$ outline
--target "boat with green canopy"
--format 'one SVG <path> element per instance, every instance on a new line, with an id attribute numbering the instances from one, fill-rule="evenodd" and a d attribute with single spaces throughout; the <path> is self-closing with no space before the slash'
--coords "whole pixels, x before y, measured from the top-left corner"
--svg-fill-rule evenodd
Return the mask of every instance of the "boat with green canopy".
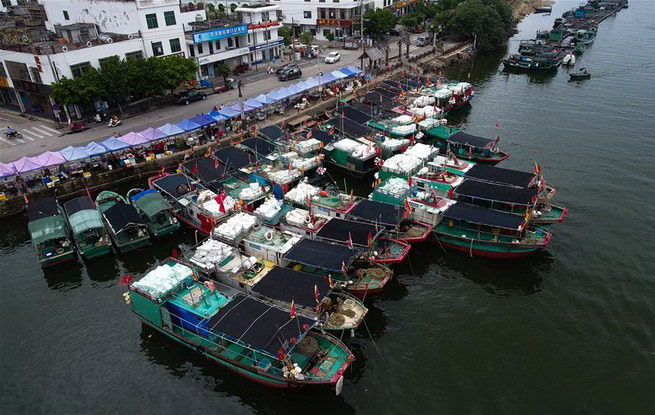
<path id="1" fill-rule="evenodd" d="M 32 245 L 36 252 L 39 264 L 44 268 L 70 261 L 74 259 L 74 249 L 69 235 L 69 231 L 65 216 L 55 198 L 50 197 L 32 201 L 27 205 L 28 217 L 28 229 L 31 237 Z"/>
<path id="2" fill-rule="evenodd" d="M 103 223 L 101 214 L 96 208 L 95 204 L 89 196 L 81 196 L 64 203 L 63 207 L 65 212 L 78 253 L 85 259 L 90 259 L 106 255 L 111 252 L 111 241 Z"/>
<path id="3" fill-rule="evenodd" d="M 166 201 L 159 191 L 155 189 L 149 189 L 145 190 L 139 189 L 133 189 L 128 192 L 127 197 L 130 203 L 134 206 L 146 223 L 152 235 L 156 238 L 165 236 L 175 232 L 180 228 L 180 224 L 174 215 L 172 205 Z"/>
<path id="4" fill-rule="evenodd" d="M 115 247 L 119 252 L 124 253 L 151 244 L 147 225 L 141 217 L 135 207 L 127 203 L 125 199 L 116 192 L 108 191 L 101 191 L 96 198 L 96 205 L 103 217 L 104 222 Z"/>
<path id="5" fill-rule="evenodd" d="M 146 325 L 173 340 L 199 353 L 211 361 L 252 381 L 271 387 L 288 389 L 316 387 L 335 387 L 338 394 L 343 386 L 343 375 L 354 359 L 349 349 L 337 338 L 317 330 L 318 320 L 299 315 L 293 303 L 289 311 L 254 297 L 198 276 L 197 272 L 189 266 L 169 258 L 165 263 L 149 271 L 137 281 L 130 284 L 126 300 L 134 314 Z"/>
<path id="6" fill-rule="evenodd" d="M 477 136 L 472 135 L 451 126 L 441 125 L 440 126 L 427 130 L 423 139 L 430 141 L 439 148 L 441 153 L 455 156 L 456 158 L 469 160 L 477 163 L 496 164 L 508 158 L 510 156 L 497 148 L 499 138 L 492 140 Z"/>

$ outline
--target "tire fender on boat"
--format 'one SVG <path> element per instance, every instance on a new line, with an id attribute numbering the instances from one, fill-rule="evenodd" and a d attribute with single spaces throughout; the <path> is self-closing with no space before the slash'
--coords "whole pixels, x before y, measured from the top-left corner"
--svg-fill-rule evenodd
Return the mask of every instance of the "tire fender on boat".
<path id="1" fill-rule="evenodd" d="M 272 230 L 270 230 L 266 232 L 264 236 L 267 242 L 268 241 L 272 241 L 274 234 Z"/>

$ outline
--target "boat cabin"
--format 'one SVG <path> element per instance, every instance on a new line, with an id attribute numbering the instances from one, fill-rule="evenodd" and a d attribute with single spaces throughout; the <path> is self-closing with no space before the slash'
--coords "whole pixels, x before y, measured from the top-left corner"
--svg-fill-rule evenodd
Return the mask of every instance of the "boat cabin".
<path id="1" fill-rule="evenodd" d="M 31 201 L 27 206 L 28 220 L 28 229 L 31 237 L 32 245 L 36 252 L 39 264 L 43 267 L 47 267 L 69 261 L 74 259 L 74 251 L 73 244 L 70 238 L 68 225 L 57 201 L 55 198 L 50 197 Z"/>
<path id="2" fill-rule="evenodd" d="M 64 211 L 67 217 L 73 239 L 80 255 L 84 258 L 89 259 L 102 256 L 108 254 L 111 250 L 111 242 L 100 213 L 97 209 L 93 201 L 87 196 L 80 196 L 69 201 L 64 204 Z"/>

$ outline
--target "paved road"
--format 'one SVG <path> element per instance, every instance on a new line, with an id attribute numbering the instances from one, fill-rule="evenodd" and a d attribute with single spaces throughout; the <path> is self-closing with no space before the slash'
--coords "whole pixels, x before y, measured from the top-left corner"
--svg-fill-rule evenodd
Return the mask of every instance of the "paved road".
<path id="1" fill-rule="evenodd" d="M 175 123 L 184 118 L 190 118 L 200 113 L 207 113 L 215 106 L 235 103 L 238 99 L 238 91 L 233 90 L 220 94 L 208 96 L 206 100 L 195 102 L 185 106 L 171 106 L 125 119 L 119 128 L 107 128 L 105 124 L 99 124 L 92 128 L 76 134 L 59 135 L 54 124 L 44 120 L 31 121 L 9 110 L 0 109 L 0 122 L 3 128 L 8 125 L 22 133 L 24 137 L 22 140 L 9 140 L 4 138 L 4 134 L 0 135 L 0 162 L 12 162 L 24 156 L 33 156 L 46 151 L 56 151 L 71 145 L 75 146 L 85 144 L 91 141 L 101 141 L 111 136 L 114 132 L 123 135 L 131 131 L 141 131 L 149 127 L 157 127 L 167 123 Z M 249 98 L 298 81 L 282 82 L 278 81 L 274 74 L 266 74 L 266 66 L 260 64 L 259 71 L 253 71 L 243 76 L 242 91 L 244 98 Z M 307 60 L 302 62 L 303 79 L 316 76 L 320 69 L 324 73 L 349 65 L 359 66 L 358 56 L 362 53 L 357 50 L 339 50 L 341 54 L 341 61 L 331 65 L 323 63 L 323 59 Z M 410 47 L 410 57 L 420 49 L 415 46 L 415 39 Z M 392 49 L 390 57 L 397 55 L 397 49 Z M 327 49 L 323 54 L 337 49 Z"/>

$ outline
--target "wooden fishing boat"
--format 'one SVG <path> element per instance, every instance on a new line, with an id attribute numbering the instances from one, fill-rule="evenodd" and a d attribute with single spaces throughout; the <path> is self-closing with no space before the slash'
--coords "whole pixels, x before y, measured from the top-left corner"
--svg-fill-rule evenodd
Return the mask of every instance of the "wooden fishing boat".
<path id="1" fill-rule="evenodd" d="M 502 60 L 502 62 L 506 71 L 522 72 L 538 72 L 542 73 L 555 71 L 560 66 L 562 61 L 557 56 L 556 52 L 541 52 L 533 57 L 529 57 L 520 55 L 511 55 L 507 58 Z"/>
<path id="2" fill-rule="evenodd" d="M 427 174 L 433 173 L 440 176 L 442 169 L 461 177 L 477 164 L 470 161 L 461 160 L 451 154 L 446 156 L 438 155 L 427 163 L 428 170 Z"/>
<path id="3" fill-rule="evenodd" d="M 141 217 L 135 207 L 129 204 L 122 196 L 115 192 L 109 191 L 102 191 L 97 196 L 95 202 L 97 208 L 101 213 L 106 227 L 114 246 L 119 252 L 124 253 L 151 244 L 147 225 Z"/>
<path id="4" fill-rule="evenodd" d="M 428 238 L 432 231 L 432 226 L 407 218 L 405 210 L 399 206 L 370 200 L 360 200 L 346 218 L 349 219 L 371 223 L 378 228 L 383 228 L 394 238 L 410 244 L 424 241 Z"/>
<path id="5" fill-rule="evenodd" d="M 314 234 L 324 226 L 329 220 L 329 218 L 325 216 L 312 214 L 308 209 L 294 208 L 283 215 L 277 225 L 281 230 L 290 232 L 302 236 L 310 236 Z"/>
<path id="6" fill-rule="evenodd" d="M 411 196 L 411 190 L 407 179 L 395 177 L 390 177 L 375 187 L 369 197 L 369 199 L 378 202 L 386 203 L 394 205 L 403 205 L 406 199 Z"/>
<path id="7" fill-rule="evenodd" d="M 352 250 L 347 245 L 333 243 L 323 240 L 303 238 L 285 255 L 285 259 L 289 261 L 295 269 L 320 275 L 328 275 L 333 281 L 337 282 L 347 291 L 360 298 L 380 292 L 392 277 L 394 273 L 387 266 L 364 259 L 359 259 L 363 251 L 355 246 Z"/>
<path id="8" fill-rule="evenodd" d="M 329 144 L 324 147 L 326 155 L 325 160 L 326 163 L 344 171 L 354 177 L 361 178 L 372 175 L 377 170 L 376 159 L 379 156 L 377 148 L 373 142 L 364 138 L 354 139 L 346 138 Z"/>
<path id="9" fill-rule="evenodd" d="M 217 189 L 224 192 L 233 199 L 239 201 L 240 208 L 245 211 L 251 212 L 259 206 L 266 198 L 271 189 L 269 185 L 260 182 L 254 178 L 248 178 L 238 177 L 235 175 L 220 181 L 220 185 Z"/>
<path id="10" fill-rule="evenodd" d="M 359 199 L 353 195 L 352 190 L 350 196 L 334 188 L 321 189 L 304 182 L 301 182 L 294 188 L 287 192 L 284 196 L 284 200 L 295 207 L 306 208 L 309 200 L 310 209 L 313 215 L 332 217 L 343 217 L 349 213 Z"/>
<path id="11" fill-rule="evenodd" d="M 426 131 L 425 139 L 429 140 L 439 149 L 442 154 L 454 156 L 459 159 L 464 159 L 479 163 L 491 164 L 494 165 L 508 158 L 510 156 L 497 148 L 499 139 L 492 140 L 469 134 L 452 127 L 442 125 Z"/>
<path id="12" fill-rule="evenodd" d="M 590 79 L 592 75 L 586 68 L 583 68 L 579 70 L 580 71 L 570 73 L 569 76 L 571 81 L 577 81 Z"/>
<path id="13" fill-rule="evenodd" d="M 250 380 L 267 386 L 285 389 L 311 387 L 335 387 L 339 393 L 343 385 L 343 374 L 354 359 L 349 349 L 335 337 L 317 330 L 318 321 L 298 314 L 295 310 L 284 310 L 233 289 L 208 281 L 195 281 L 196 272 L 190 267 L 170 259 L 166 263 L 154 269 L 129 286 L 129 295 L 126 299 L 132 310 L 143 323 L 181 344 L 191 348 L 210 360 Z"/>
<path id="14" fill-rule="evenodd" d="M 74 250 L 65 216 L 55 198 L 44 198 L 32 201 L 27 205 L 28 219 L 28 230 L 31 237 L 32 245 L 36 252 L 39 264 L 44 268 L 74 260 Z"/>
<path id="15" fill-rule="evenodd" d="M 111 240 L 103 223 L 102 216 L 89 196 L 80 196 L 67 202 L 63 205 L 74 242 L 78 252 L 82 258 L 89 259 L 104 256 L 111 252 Z"/>
<path id="16" fill-rule="evenodd" d="M 434 226 L 434 234 L 441 245 L 465 252 L 471 256 L 475 256 L 491 258 L 520 258 L 528 255 L 540 249 L 545 249 L 550 242 L 551 234 L 544 229 L 532 226 L 527 226 L 524 218 L 514 215 L 464 203 L 431 198 L 426 200 L 410 199 L 411 215 L 419 221 L 426 221 Z"/>
<path id="17" fill-rule="evenodd" d="M 198 230 L 204 234 L 209 235 L 216 224 L 228 218 L 234 211 L 238 204 L 231 196 L 221 193 L 219 194 L 205 187 L 197 181 L 184 174 L 169 174 L 165 173 L 148 178 L 149 187 L 158 190 L 162 195 L 173 207 L 173 213 L 179 221 Z"/>
<path id="18" fill-rule="evenodd" d="M 179 229 L 180 225 L 173 213 L 173 208 L 171 204 L 167 202 L 158 190 L 154 189 L 149 189 L 145 190 L 139 189 L 131 189 L 127 194 L 128 200 L 137 210 L 146 223 L 151 234 L 156 238 L 165 236 L 175 232 Z"/>

